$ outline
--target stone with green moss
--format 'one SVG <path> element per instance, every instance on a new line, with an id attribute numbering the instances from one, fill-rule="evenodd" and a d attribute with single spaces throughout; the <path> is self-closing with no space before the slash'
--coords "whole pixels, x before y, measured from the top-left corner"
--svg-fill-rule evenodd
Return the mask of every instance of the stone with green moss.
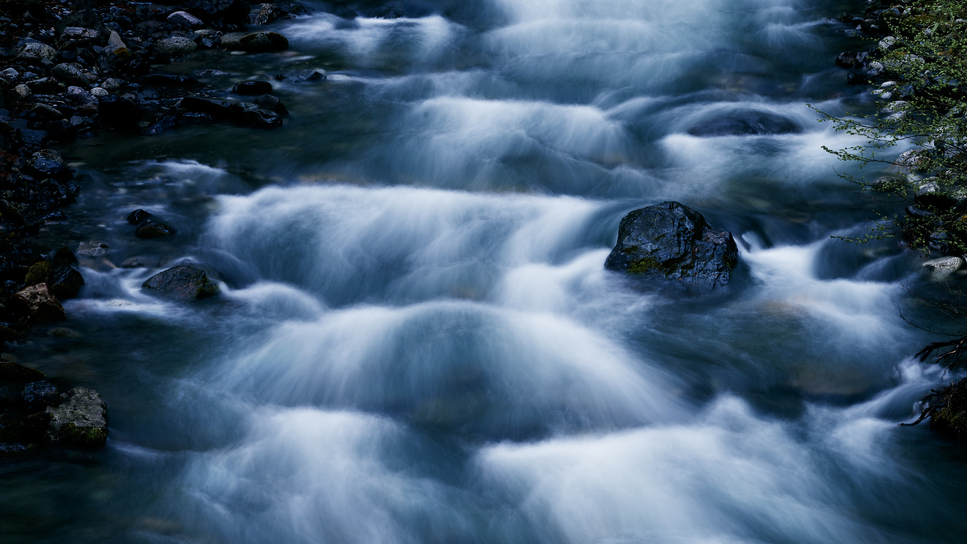
<path id="1" fill-rule="evenodd" d="M 730 233 L 712 230 L 701 214 L 677 202 L 664 202 L 659 204 L 635 210 L 627 214 L 620 222 L 617 243 L 605 263 L 606 268 L 634 275 L 671 281 L 692 287 L 709 288 L 721 287 L 728 284 L 733 269 L 738 263 L 737 247 Z"/>

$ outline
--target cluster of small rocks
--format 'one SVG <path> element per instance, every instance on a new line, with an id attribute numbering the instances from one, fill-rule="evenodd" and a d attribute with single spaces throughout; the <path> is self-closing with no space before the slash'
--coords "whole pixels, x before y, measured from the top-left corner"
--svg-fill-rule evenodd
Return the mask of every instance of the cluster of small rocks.
<path id="1" fill-rule="evenodd" d="M 107 437 L 107 406 L 97 392 L 83 387 L 75 387 L 62 394 L 41 371 L 10 361 L 0 361 L 0 458 L 18 454 L 46 445 L 70 448 L 96 448 L 104 445 Z"/>

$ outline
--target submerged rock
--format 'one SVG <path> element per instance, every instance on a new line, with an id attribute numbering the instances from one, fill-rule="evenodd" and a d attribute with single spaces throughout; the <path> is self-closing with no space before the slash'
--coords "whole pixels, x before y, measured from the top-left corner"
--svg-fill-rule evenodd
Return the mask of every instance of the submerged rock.
<path id="1" fill-rule="evenodd" d="M 142 284 L 142 288 L 150 291 L 154 291 L 161 295 L 172 298 L 187 300 L 208 298 L 219 293 L 219 287 L 209 279 L 204 271 L 188 265 L 180 265 L 164 271 L 151 277 Z"/>
<path id="2" fill-rule="evenodd" d="M 752 111 L 737 111 L 710 119 L 701 122 L 688 130 L 689 134 L 696 136 L 758 135 L 798 133 L 802 130 L 792 121 L 782 116 L 766 112 Z"/>
<path id="3" fill-rule="evenodd" d="M 669 280 L 689 286 L 712 288 L 728 285 L 732 270 L 738 263 L 738 249 L 730 232 L 711 230 L 702 215 L 677 202 L 664 202 L 630 212 L 620 222 L 617 243 L 605 262 L 606 268 L 638 275 Z"/>
<path id="4" fill-rule="evenodd" d="M 50 417 L 50 421 L 47 436 L 51 443 L 67 447 L 91 448 L 103 446 L 107 437 L 107 406 L 97 392 L 83 387 L 79 387 L 71 390 L 65 395 L 64 402 L 58 406 L 46 408 L 46 412 Z"/>

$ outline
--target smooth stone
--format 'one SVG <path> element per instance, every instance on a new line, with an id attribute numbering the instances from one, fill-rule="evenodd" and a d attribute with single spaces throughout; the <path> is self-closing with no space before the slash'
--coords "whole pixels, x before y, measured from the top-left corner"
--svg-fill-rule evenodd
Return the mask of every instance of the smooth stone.
<path id="1" fill-rule="evenodd" d="M 194 53 L 197 49 L 197 44 L 193 41 L 187 38 L 181 37 L 172 37 L 157 41 L 154 45 L 154 52 L 160 56 L 170 57 Z"/>
<path id="2" fill-rule="evenodd" d="M 191 28 L 203 26 L 204 22 L 200 19 L 189 13 L 184 11 L 177 11 L 170 14 L 167 18 L 167 22 L 177 26 L 187 27 Z"/>
<path id="3" fill-rule="evenodd" d="M 190 265 L 180 265 L 164 271 L 149 278 L 142 284 L 142 288 L 166 297 L 184 300 L 194 300 L 208 298 L 219 293 L 218 285 L 208 279 L 207 274 L 203 271 Z"/>

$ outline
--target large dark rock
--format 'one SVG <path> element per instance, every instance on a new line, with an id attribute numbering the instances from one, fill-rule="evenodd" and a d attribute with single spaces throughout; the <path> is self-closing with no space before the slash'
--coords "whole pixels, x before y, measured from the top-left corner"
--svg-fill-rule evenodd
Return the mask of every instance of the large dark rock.
<path id="1" fill-rule="evenodd" d="M 209 115 L 217 119 L 231 116 L 231 109 L 233 102 L 226 100 L 214 99 L 195 96 L 186 96 L 180 100 L 180 107 L 188 112 L 199 113 Z"/>
<path id="2" fill-rule="evenodd" d="M 617 244 L 606 260 L 605 268 L 653 278 L 661 278 L 686 285 L 702 288 L 722 287 L 728 284 L 732 270 L 738 263 L 738 250 L 731 233 L 711 230 L 702 215 L 677 202 L 664 202 L 659 204 L 632 211 L 620 221 Z"/>
<path id="3" fill-rule="evenodd" d="M 188 265 L 180 265 L 164 271 L 151 277 L 142 284 L 143 289 L 150 290 L 167 297 L 186 300 L 207 298 L 218 294 L 219 290 L 218 285 L 208 279 L 204 271 Z"/>
<path id="4" fill-rule="evenodd" d="M 688 130 L 689 134 L 697 136 L 755 135 L 779 134 L 796 133 L 801 132 L 800 127 L 790 120 L 782 116 L 766 112 L 756 111 L 734 111 L 700 122 Z"/>
<path id="5" fill-rule="evenodd" d="M 232 92 L 242 95 L 253 95 L 251 96 L 266 94 L 272 92 L 272 87 L 270 83 L 266 81 L 252 80 L 237 82 L 233 87 Z"/>
<path id="6" fill-rule="evenodd" d="M 88 448 L 104 446 L 107 436 L 107 408 L 105 403 L 97 392 L 83 387 L 79 387 L 71 390 L 64 396 L 63 401 L 59 406 L 46 408 L 46 413 L 50 416 L 50 420 L 47 435 L 51 443 L 67 447 Z"/>
<path id="7" fill-rule="evenodd" d="M 149 220 L 140 225 L 136 230 L 135 234 L 138 238 L 147 239 L 154 239 L 176 235 L 176 229 L 164 223 L 151 221 Z"/>
<path id="8" fill-rule="evenodd" d="M 232 113 L 236 121 L 241 124 L 255 128 L 264 129 L 272 129 L 281 127 L 283 123 L 282 118 L 278 114 L 260 109 L 255 104 L 241 103 L 237 103 L 232 106 Z"/>
<path id="9" fill-rule="evenodd" d="M 41 151 L 34 153 L 21 169 L 23 173 L 37 179 L 51 178 L 62 182 L 70 180 L 73 177 L 70 168 L 66 166 L 61 156 L 53 150 L 46 149 Z"/>

